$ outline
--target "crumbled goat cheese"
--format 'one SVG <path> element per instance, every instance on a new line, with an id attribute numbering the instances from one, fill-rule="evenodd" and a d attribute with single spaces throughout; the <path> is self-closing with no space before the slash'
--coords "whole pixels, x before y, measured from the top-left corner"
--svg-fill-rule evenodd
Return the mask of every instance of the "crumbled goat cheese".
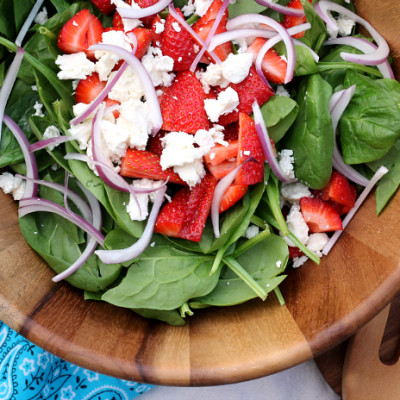
<path id="1" fill-rule="evenodd" d="M 295 178 L 294 171 L 294 163 L 293 150 L 287 149 L 283 149 L 279 154 L 279 165 L 285 175 L 289 178 L 293 179 Z"/>
<path id="2" fill-rule="evenodd" d="M 236 54 L 230 53 L 226 60 L 222 62 L 221 67 L 221 71 L 224 78 L 230 82 L 237 84 L 243 81 L 249 74 L 250 68 L 253 62 L 253 55 L 249 53 Z"/>
<path id="3" fill-rule="evenodd" d="M 55 62 L 60 69 L 57 76 L 60 80 L 67 80 L 84 79 L 95 71 L 95 65 L 92 61 L 88 60 L 84 52 L 77 52 L 79 53 L 67 54 L 58 56 Z"/>
<path id="4" fill-rule="evenodd" d="M 303 265 L 308 259 L 308 257 L 306 256 L 300 256 L 302 257 L 297 257 L 293 258 L 293 262 L 292 266 L 293 268 L 297 268 Z"/>
<path id="5" fill-rule="evenodd" d="M 213 0 L 195 0 L 194 3 L 195 10 L 195 14 L 201 17 L 205 14 L 212 3 Z"/>
<path id="6" fill-rule="evenodd" d="M 148 217 L 148 205 L 149 201 L 154 202 L 157 196 L 158 190 L 150 193 L 137 193 L 135 197 L 131 194 L 130 196 L 130 200 L 127 206 L 127 211 L 129 215 L 132 220 L 143 221 Z M 134 188 L 144 188 L 153 189 L 158 188 L 163 185 L 163 181 L 155 181 L 148 179 L 137 179 L 132 182 L 131 186 Z"/>
<path id="7" fill-rule="evenodd" d="M 47 127 L 43 134 L 43 140 L 59 137 L 61 134 L 60 130 L 55 126 L 51 125 Z M 48 146 L 48 150 L 53 151 L 56 146 Z"/>
<path id="8" fill-rule="evenodd" d="M 195 7 L 193 3 L 193 0 L 189 0 L 187 4 L 181 8 L 181 10 L 186 18 L 187 17 L 188 17 L 195 13 Z"/>
<path id="9" fill-rule="evenodd" d="M 307 244 L 308 239 L 309 237 L 308 232 L 309 234 L 309 229 L 307 224 L 304 219 L 298 204 L 293 204 L 286 219 L 287 224 L 289 231 L 293 233 L 303 244 Z M 284 237 L 285 241 L 287 242 L 289 246 L 296 246 L 286 237 Z"/>
<path id="10" fill-rule="evenodd" d="M 223 126 L 216 124 L 215 123 L 211 129 L 210 127 L 209 133 L 210 133 L 215 144 L 220 144 L 224 146 L 228 146 L 229 143 L 228 142 L 224 140 L 224 134 L 223 132 L 225 128 Z"/>
<path id="11" fill-rule="evenodd" d="M 191 135 L 184 132 L 169 132 L 161 141 L 163 148 L 162 154 L 160 159 L 160 163 L 163 170 L 172 167 L 177 174 L 192 187 L 201 181 L 205 174 L 202 157 L 209 152 L 214 143 L 210 134 L 204 130 L 200 130 L 195 135 Z"/>
<path id="12" fill-rule="evenodd" d="M 37 92 L 38 90 L 37 86 L 36 85 L 32 85 L 31 87 L 32 91 Z"/>
<path id="13" fill-rule="evenodd" d="M 289 97 L 290 99 L 290 95 L 289 93 L 285 88 L 283 85 L 278 85 L 276 88 L 275 94 L 280 96 Z"/>
<path id="14" fill-rule="evenodd" d="M 208 116 L 209 120 L 212 122 L 217 122 L 220 116 L 228 114 L 236 109 L 239 104 L 239 98 L 238 94 L 235 90 L 230 87 L 219 93 L 217 99 L 204 99 L 204 107 Z"/>
<path id="15" fill-rule="evenodd" d="M 278 260 L 275 265 L 276 265 L 277 268 L 281 268 L 282 264 L 282 261 L 280 260 Z"/>
<path id="16" fill-rule="evenodd" d="M 36 101 L 33 107 L 35 111 L 35 112 L 34 116 L 43 117 L 44 117 L 44 114 L 42 110 L 44 105 Z"/>
<path id="17" fill-rule="evenodd" d="M 293 202 L 299 201 L 301 197 L 312 197 L 311 191 L 310 190 L 307 186 L 301 183 L 284 183 L 282 184 L 281 193 L 282 197 L 286 200 Z"/>
<path id="18" fill-rule="evenodd" d="M 307 247 L 310 251 L 314 252 L 317 256 L 321 257 L 322 255 L 322 251 L 329 239 L 328 235 L 325 233 L 311 233 L 309 237 L 307 243 Z"/>
<path id="19" fill-rule="evenodd" d="M 353 27 L 355 26 L 355 21 L 352 19 L 344 15 L 339 15 L 337 21 L 337 25 L 339 30 L 339 34 L 342 36 L 347 36 L 351 35 Z"/>
<path id="20" fill-rule="evenodd" d="M 157 34 L 161 34 L 165 29 L 165 19 L 160 19 L 160 22 L 156 22 L 155 27 L 155 33 Z"/>
<path id="21" fill-rule="evenodd" d="M 23 179 L 16 177 L 12 174 L 8 172 L 5 172 L 0 175 L 0 187 L 6 195 L 12 193 L 14 200 L 18 200 L 22 199 L 24 192 L 26 183 Z"/>
<path id="22" fill-rule="evenodd" d="M 169 72 L 173 71 L 174 61 L 171 57 L 162 55 L 161 49 L 150 46 L 147 53 L 143 57 L 141 61 L 144 66 L 148 72 L 152 80 L 155 87 L 162 85 L 163 86 L 170 86 L 174 78 L 175 78 L 175 74 Z"/>
<path id="23" fill-rule="evenodd" d="M 111 121 L 103 120 L 101 124 L 102 150 L 103 155 L 108 159 L 112 160 L 113 162 L 118 163 L 125 154 L 128 146 L 129 134 L 126 130 L 118 128 L 120 127 Z"/>
<path id="24" fill-rule="evenodd" d="M 41 11 L 37 13 L 37 14 L 34 19 L 34 22 L 41 25 L 45 24 L 48 19 L 48 15 L 46 7 L 43 7 Z"/>
<path id="25" fill-rule="evenodd" d="M 224 78 L 222 74 L 222 69 L 221 64 L 210 64 L 204 72 L 199 71 L 196 74 L 197 77 L 201 82 L 205 92 L 208 94 L 210 90 L 210 86 L 218 86 L 222 88 L 225 88 L 229 85 L 229 81 Z"/>
<path id="26" fill-rule="evenodd" d="M 122 18 L 122 22 L 124 27 L 124 32 L 128 32 L 136 28 L 137 27 L 142 25 L 142 22 L 138 19 Z M 110 0 L 111 4 L 115 4 L 117 8 L 140 9 L 140 6 L 134 1 L 131 2 L 131 5 L 122 0 Z"/>
<path id="27" fill-rule="evenodd" d="M 110 99 L 115 100 L 121 103 L 131 100 L 140 100 L 145 94 L 140 80 L 135 72 L 131 68 L 127 68 L 123 73 L 109 93 L 108 96 Z M 112 80 L 117 72 L 116 70 L 109 75 L 109 80 Z"/>
<path id="28" fill-rule="evenodd" d="M 115 66 L 120 60 L 120 56 L 112 52 L 99 50 L 95 50 L 95 56 L 98 60 L 95 66 L 95 71 L 98 73 L 100 80 L 104 81 L 107 80 L 111 72 Z M 125 33 L 121 31 L 111 30 L 102 33 L 102 39 L 101 43 L 116 46 L 124 49 L 130 52 L 132 51 L 132 43 L 128 37 Z"/>
<path id="29" fill-rule="evenodd" d="M 250 225 L 247 229 L 245 233 L 245 237 L 248 239 L 250 239 L 258 235 L 259 233 L 259 227 L 255 225 Z"/>
<path id="30" fill-rule="evenodd" d="M 172 28 L 177 32 L 181 32 L 181 28 L 178 22 L 173 22 L 172 24 Z"/>

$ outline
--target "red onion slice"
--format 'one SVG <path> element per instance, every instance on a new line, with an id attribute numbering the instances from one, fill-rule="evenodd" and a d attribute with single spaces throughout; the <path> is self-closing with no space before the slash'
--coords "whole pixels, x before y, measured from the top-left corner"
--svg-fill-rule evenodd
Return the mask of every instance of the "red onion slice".
<path id="1" fill-rule="evenodd" d="M 190 71 L 194 73 L 198 64 L 206 51 L 209 47 L 211 41 L 214 36 L 217 29 L 226 10 L 229 4 L 229 0 L 223 0 L 223 3 L 215 19 L 212 27 L 206 39 L 205 44 L 201 49 L 192 63 L 190 67 Z"/>
<path id="2" fill-rule="evenodd" d="M 341 38 L 331 39 L 325 42 L 324 45 L 347 45 L 355 48 L 365 53 L 366 54 L 370 54 L 377 50 L 377 46 L 374 44 L 363 38 L 353 37 L 339 37 Z M 395 79 L 394 73 L 390 64 L 387 58 L 382 64 L 378 64 L 377 67 L 380 72 L 384 78 Z"/>
<path id="3" fill-rule="evenodd" d="M 261 110 L 256 100 L 253 104 L 253 112 L 256 130 L 259 137 L 267 160 L 272 170 L 278 179 L 282 182 L 295 182 L 296 180 L 288 177 L 282 170 L 275 155 L 267 129 L 262 115 Z"/>
<path id="4" fill-rule="evenodd" d="M 376 184 L 388 171 L 387 167 L 381 166 L 374 175 L 371 179 L 368 184 L 355 202 L 355 206 L 351 209 L 342 222 L 343 230 L 345 229 L 364 201 L 367 197 L 370 192 Z M 322 252 L 325 255 L 327 255 L 340 236 L 343 231 L 336 231 L 330 239 L 324 248 Z"/>
<path id="5" fill-rule="evenodd" d="M 6 105 L 14 84 L 21 64 L 24 56 L 25 52 L 21 47 L 18 47 L 17 51 L 6 75 L 4 79 L 3 84 L 0 89 L 0 121 L 3 121 L 3 117 L 5 112 Z M 2 125 L 0 122 L 0 142 L 1 144 Z"/>
<path id="6" fill-rule="evenodd" d="M 45 148 L 51 146 L 55 146 L 59 144 L 74 140 L 74 137 L 70 136 L 57 136 L 59 137 L 55 137 L 47 139 L 41 140 L 29 146 L 29 150 L 30 152 L 34 152 Z"/>
<path id="7" fill-rule="evenodd" d="M 122 18 L 133 19 L 138 19 L 153 15 L 158 13 L 166 8 L 173 0 L 159 0 L 157 3 L 149 7 L 137 9 L 116 7 L 118 8 L 116 10 Z"/>
<path id="8" fill-rule="evenodd" d="M 133 259 L 137 257 L 146 249 L 150 242 L 152 237 L 156 220 L 160 209 L 163 202 L 166 191 L 166 187 L 162 187 L 159 191 L 156 198 L 154 203 L 150 214 L 148 220 L 146 227 L 140 239 L 131 246 L 127 248 L 119 250 L 98 250 L 94 253 L 100 258 L 103 263 L 107 264 L 122 263 Z"/>
<path id="9" fill-rule="evenodd" d="M 32 23 L 40 8 L 44 1 L 45 0 L 37 0 L 36 2 L 24 23 L 15 41 L 17 45 L 17 46 L 21 46 L 23 40 Z"/>
<path id="10" fill-rule="evenodd" d="M 177 12 L 174 7 L 172 3 L 169 6 L 169 12 L 180 25 L 183 26 L 196 42 L 200 44 L 201 47 L 206 47 L 205 43 L 197 34 L 187 23 Z M 209 54 L 211 57 L 213 62 L 216 63 L 221 63 L 221 61 L 217 55 L 213 52 L 209 50 Z"/>
<path id="11" fill-rule="evenodd" d="M 334 133 L 333 167 L 339 172 L 355 183 L 365 187 L 370 181 L 349 165 L 345 163 L 337 145 L 336 136 L 336 132 L 339 121 L 345 109 L 346 109 L 354 94 L 356 87 L 357 86 L 353 85 L 351 87 L 333 94 L 330 100 L 329 107 L 331 115 Z"/>
<path id="12" fill-rule="evenodd" d="M 279 34 L 280 38 L 278 41 L 283 40 L 286 46 L 287 52 L 287 69 L 284 83 L 289 83 L 292 79 L 295 65 L 296 57 L 294 45 L 293 40 L 287 30 L 279 23 L 273 19 L 259 14 L 245 14 L 232 19 L 227 24 L 227 29 L 229 30 L 233 29 L 238 26 L 242 26 L 249 23 L 258 23 L 267 25 L 275 30 Z M 266 43 L 268 43 L 273 39 L 271 39 Z"/>
<path id="13" fill-rule="evenodd" d="M 27 198 L 20 200 L 18 212 L 19 217 L 21 218 L 29 213 L 41 211 L 54 213 L 59 215 L 73 223 L 83 230 L 89 235 L 96 239 L 97 242 L 103 245 L 105 239 L 101 232 L 77 214 L 68 212 L 65 208 L 60 206 L 57 204 L 45 199 L 33 197 L 31 198 Z"/>
<path id="14" fill-rule="evenodd" d="M 94 237 L 90 237 L 86 247 L 79 258 L 68 268 L 64 271 L 51 279 L 54 282 L 58 282 L 66 278 L 79 269 L 87 260 L 93 253 L 97 246 L 97 242 Z M 95 197 L 79 182 L 77 182 L 79 186 L 84 193 L 88 200 L 91 208 L 91 212 L 93 216 L 91 222 L 93 224 L 94 228 L 100 231 L 102 224 L 102 218 L 101 209 L 99 203 Z"/>
<path id="15" fill-rule="evenodd" d="M 256 2 L 257 3 L 261 5 L 269 8 L 282 14 L 290 16 L 301 17 L 305 15 L 305 13 L 303 9 L 296 9 L 278 4 L 272 0 L 255 0 Z"/>
<path id="16" fill-rule="evenodd" d="M 33 179 L 38 179 L 38 172 L 36 160 L 33 154 L 29 150 L 30 143 L 24 133 L 18 125 L 8 116 L 4 115 L 3 121 L 13 134 L 20 146 L 23 154 L 26 166 L 27 173 L 27 177 Z M 35 197 L 37 194 L 37 184 L 29 181 L 26 184 L 23 198 L 30 197 Z"/>
<path id="17" fill-rule="evenodd" d="M 372 53 L 359 55 L 343 52 L 339 55 L 346 61 L 366 65 L 378 65 L 383 63 L 389 55 L 390 48 L 384 38 L 380 35 L 372 25 L 364 19 L 346 8 L 336 3 L 325 0 L 320 0 L 315 6 L 316 11 L 323 20 L 334 30 L 339 31 L 336 22 L 330 14 L 330 10 L 343 15 L 355 21 L 364 27 L 369 33 L 377 44 L 378 48 Z"/>
<path id="18" fill-rule="evenodd" d="M 138 76 L 141 81 L 145 93 L 145 97 L 148 103 L 149 109 L 153 111 L 150 115 L 152 122 L 152 131 L 154 136 L 161 128 L 163 121 L 157 94 L 151 78 L 148 72 L 138 58 L 128 51 L 120 47 L 114 45 L 100 44 L 89 46 L 89 50 L 95 50 L 108 51 L 117 54 L 121 58 L 125 60 Z"/>

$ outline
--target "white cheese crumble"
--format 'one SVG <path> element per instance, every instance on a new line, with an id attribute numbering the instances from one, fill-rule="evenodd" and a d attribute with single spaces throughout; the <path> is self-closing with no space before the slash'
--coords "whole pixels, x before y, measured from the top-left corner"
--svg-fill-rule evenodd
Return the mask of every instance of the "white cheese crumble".
<path id="1" fill-rule="evenodd" d="M 158 190 L 150 193 L 137 193 L 135 197 L 131 194 L 130 196 L 130 200 L 127 206 L 127 211 L 129 215 L 132 220 L 143 221 L 148 217 L 148 205 L 149 201 L 154 202 L 157 196 Z M 156 181 L 148 179 L 137 179 L 132 182 L 131 186 L 134 188 L 146 188 L 153 189 L 158 188 L 163 185 L 163 181 Z"/>
<path id="2" fill-rule="evenodd" d="M 212 4 L 213 0 L 195 0 L 194 2 L 195 14 L 201 17 L 206 13 L 211 4 Z"/>
<path id="3" fill-rule="evenodd" d="M 41 25 L 45 24 L 48 19 L 48 13 L 46 7 L 43 7 L 41 11 L 37 13 L 37 14 L 34 19 L 34 22 Z"/>
<path id="4" fill-rule="evenodd" d="M 290 99 L 290 95 L 289 93 L 285 88 L 283 85 L 278 85 L 276 88 L 275 94 L 280 96 L 289 97 Z"/>
<path id="5" fill-rule="evenodd" d="M 253 55 L 249 53 L 236 54 L 230 53 L 226 60 L 222 62 L 221 67 L 222 76 L 229 82 L 237 84 L 243 81 L 249 74 L 250 67 L 252 66 L 253 60 Z"/>
<path id="6" fill-rule="evenodd" d="M 142 25 L 142 22 L 138 19 L 122 18 L 122 22 L 124 27 L 124 32 L 128 32 L 132 30 L 141 25 Z M 115 4 L 117 8 L 140 9 L 140 6 L 134 2 L 133 0 L 131 5 L 122 0 L 110 0 L 111 4 Z"/>
<path id="7" fill-rule="evenodd" d="M 309 237 L 307 243 L 307 247 L 310 251 L 314 252 L 317 256 L 321 257 L 322 255 L 322 251 L 329 239 L 328 235 L 325 233 L 311 233 Z"/>
<path id="8" fill-rule="evenodd" d="M 259 233 L 259 227 L 255 225 L 250 225 L 247 229 L 245 233 L 245 237 L 248 239 L 250 239 L 258 235 Z"/>
<path id="9" fill-rule="evenodd" d="M 171 57 L 163 55 L 161 49 L 150 46 L 146 54 L 142 58 L 142 63 L 148 72 L 152 80 L 155 87 L 162 85 L 163 86 L 170 86 L 172 82 L 175 77 L 175 74 L 169 72 L 173 71 L 174 61 Z"/>
<path id="10" fill-rule="evenodd" d="M 310 189 L 305 185 L 301 183 L 297 182 L 298 183 L 283 183 L 282 186 L 281 191 L 281 195 L 284 199 L 289 201 L 292 202 L 297 202 L 303 197 L 312 197 L 312 195 Z"/>
<path id="11" fill-rule="evenodd" d="M 87 58 L 85 52 L 78 52 L 78 53 L 59 55 L 54 63 L 61 69 L 56 76 L 61 80 L 69 80 L 84 79 L 95 71 L 95 64 Z"/>
<path id="12" fill-rule="evenodd" d="M 47 127 L 43 134 L 43 140 L 49 139 L 61 136 L 61 132 L 60 131 L 56 126 L 51 125 Z M 49 151 L 53 151 L 56 146 L 48 146 Z"/>
<path id="13" fill-rule="evenodd" d="M 43 117 L 44 117 L 44 114 L 42 110 L 43 108 L 43 104 L 36 101 L 33 107 L 35 111 L 35 112 L 34 116 Z"/>
<path id="14" fill-rule="evenodd" d="M 181 10 L 186 18 L 187 17 L 188 17 L 195 13 L 195 7 L 193 1 L 194 0 L 189 0 L 187 4 L 181 8 Z"/>
<path id="15" fill-rule="evenodd" d="M 286 219 L 287 224 L 289 231 L 293 233 L 303 244 L 307 244 L 308 238 L 309 229 L 307 224 L 304 219 L 298 204 L 293 204 Z M 288 244 L 288 245 L 294 247 L 295 245 L 287 237 L 283 237 Z"/>
<path id="16" fill-rule="evenodd" d="M 108 96 L 110 99 L 115 100 L 121 103 L 130 100 L 140 100 L 144 95 L 144 91 L 140 80 L 137 75 L 131 68 L 127 68 L 123 73 L 109 93 Z M 112 80 L 117 72 L 116 70 L 109 75 L 109 80 Z"/>
<path id="17" fill-rule="evenodd" d="M 180 33 L 178 32 L 181 32 L 181 28 L 178 22 L 174 22 L 172 23 L 172 27 L 176 32 Z"/>
<path id="18" fill-rule="evenodd" d="M 204 107 L 210 121 L 213 122 L 217 122 L 220 116 L 228 114 L 236 109 L 239 104 L 239 98 L 238 94 L 235 90 L 229 87 L 227 89 L 219 93 L 217 99 L 204 99 Z"/>
<path id="19" fill-rule="evenodd" d="M 0 175 L 0 187 L 6 195 L 12 193 L 14 200 L 18 200 L 22 199 L 24 192 L 26 183 L 23 179 L 16 177 L 12 174 L 8 172 L 5 172 Z"/>
<path id="20" fill-rule="evenodd" d="M 297 268 L 303 265 L 308 259 L 308 257 L 306 256 L 300 256 L 302 257 L 297 257 L 293 258 L 293 262 L 292 266 L 293 268 Z"/>
<path id="21" fill-rule="evenodd" d="M 351 35 L 353 27 L 355 26 L 355 21 L 352 19 L 344 15 L 340 14 L 338 17 L 337 21 L 337 25 L 339 30 L 339 34 L 342 36 L 347 36 Z"/>
<path id="22" fill-rule="evenodd" d="M 160 19 L 160 22 L 156 22 L 155 27 L 155 33 L 157 34 L 161 34 L 165 29 L 165 19 Z"/>
<path id="23" fill-rule="evenodd" d="M 283 149 L 279 154 L 279 165 L 285 175 L 289 178 L 293 179 L 295 178 L 294 171 L 294 163 L 293 150 L 289 149 Z"/>

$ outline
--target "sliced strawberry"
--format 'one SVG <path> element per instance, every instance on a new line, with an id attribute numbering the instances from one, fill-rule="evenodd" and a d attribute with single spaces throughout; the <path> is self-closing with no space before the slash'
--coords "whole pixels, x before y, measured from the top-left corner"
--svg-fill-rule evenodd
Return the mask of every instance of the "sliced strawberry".
<path id="1" fill-rule="evenodd" d="M 174 71 L 183 71 L 188 69 L 196 57 L 192 40 L 190 35 L 186 29 L 179 24 L 171 14 L 169 14 L 166 20 L 165 27 L 162 37 L 161 48 L 163 55 L 171 57 L 174 61 Z M 183 18 L 183 14 L 178 10 L 177 11 Z"/>
<path id="2" fill-rule="evenodd" d="M 278 84 L 284 83 L 287 67 L 287 62 L 273 49 L 269 49 L 266 53 L 262 61 L 262 69 L 268 81 Z M 256 38 L 250 46 L 248 47 L 247 52 L 253 54 L 253 58 L 254 62 L 260 50 L 267 40 L 263 38 Z"/>
<path id="3" fill-rule="evenodd" d="M 136 52 L 135 54 L 138 59 L 141 59 L 146 53 L 152 41 L 153 35 L 153 33 L 151 29 L 137 27 L 127 33 L 134 33 L 136 37 L 137 41 L 137 47 Z"/>
<path id="4" fill-rule="evenodd" d="M 239 144 L 238 140 L 234 140 L 236 141 L 232 141 L 226 146 L 219 144 L 216 145 L 211 149 L 209 153 L 204 156 L 204 160 L 207 164 L 216 165 L 222 162 L 236 157 L 238 153 Z"/>
<path id="5" fill-rule="evenodd" d="M 157 218 L 155 225 L 154 232 L 165 235 L 171 237 L 179 237 L 179 235 L 186 212 L 187 206 L 189 200 L 190 192 L 189 188 L 182 188 L 174 195 L 171 201 L 165 205 L 161 210 Z"/>
<path id="6" fill-rule="evenodd" d="M 239 123 L 235 122 L 225 126 L 224 135 L 224 140 L 229 141 L 237 140 L 238 138 L 238 130 L 239 132 L 238 124 Z"/>
<path id="7" fill-rule="evenodd" d="M 140 8 L 147 8 L 154 5 L 154 4 L 158 3 L 159 0 L 135 0 L 135 3 L 139 5 Z M 143 23 L 145 27 L 151 27 L 155 15 L 151 15 L 146 17 L 141 18 L 141 20 Z"/>
<path id="8" fill-rule="evenodd" d="M 329 182 L 326 187 L 322 189 L 322 198 L 331 200 L 331 201 L 350 209 L 354 207 L 356 195 L 355 186 L 351 185 L 345 176 L 336 171 L 333 171 Z"/>
<path id="9" fill-rule="evenodd" d="M 149 137 L 148 142 L 146 148 L 146 150 L 161 157 L 161 156 L 163 149 L 161 142 L 161 139 L 169 132 L 163 131 L 161 130 L 154 136 Z"/>
<path id="10" fill-rule="evenodd" d="M 215 20 L 211 20 L 203 24 L 198 25 L 193 29 L 200 38 L 205 42 L 214 24 Z M 232 47 L 231 42 L 228 42 L 216 47 L 213 51 L 213 53 L 216 54 L 221 61 L 224 61 L 232 51 Z M 226 26 L 226 21 L 224 24 L 222 23 L 219 24 L 215 32 L 215 35 L 226 32 L 227 31 Z M 200 62 L 209 63 L 208 59 L 215 63 L 215 61 L 211 55 L 206 51 L 204 56 Z M 202 44 L 196 43 L 200 46 Z"/>
<path id="11" fill-rule="evenodd" d="M 147 151 L 132 149 L 128 149 L 125 157 L 121 161 L 121 166 L 120 175 L 133 178 L 146 178 L 156 180 L 165 180 L 169 177 L 169 182 L 185 185 L 187 184 L 170 168 L 163 171 L 160 164 L 160 157 Z"/>
<path id="12" fill-rule="evenodd" d="M 160 16 L 158 15 L 157 14 L 152 23 L 151 29 L 153 34 L 152 42 L 152 46 L 155 47 L 161 47 L 161 43 L 163 34 L 163 32 L 159 33 L 157 33 L 158 29 L 157 28 L 159 24 L 162 24 L 162 20 Z"/>
<path id="13" fill-rule="evenodd" d="M 117 28 L 124 30 L 124 25 L 121 17 L 117 11 L 116 11 L 113 16 L 113 18 L 112 25 Z M 132 0 L 125 0 L 125 3 L 132 5 Z"/>
<path id="14" fill-rule="evenodd" d="M 179 235 L 179 237 L 188 240 L 200 242 L 204 227 L 210 211 L 213 194 L 217 182 L 215 178 L 210 175 L 206 175 L 199 184 L 192 188 L 189 198 L 185 215 Z"/>
<path id="15" fill-rule="evenodd" d="M 196 30 L 200 26 L 205 24 L 212 20 L 215 20 L 224 2 L 223 0 L 213 0 L 213 1 L 206 12 L 196 23 L 192 25 L 192 28 Z M 220 24 L 223 26 L 225 26 L 228 20 L 229 16 L 228 9 L 226 9 L 221 19 Z"/>
<path id="16" fill-rule="evenodd" d="M 108 15 L 112 13 L 115 9 L 116 8 L 114 4 L 112 4 L 110 0 L 91 0 L 92 2 L 103 14 Z"/>
<path id="17" fill-rule="evenodd" d="M 273 91 L 263 82 L 256 72 L 255 68 L 251 67 L 248 77 L 238 84 L 231 83 L 229 86 L 233 88 L 238 94 L 239 100 L 239 104 L 237 108 L 238 111 L 234 111 L 228 114 L 221 116 L 218 122 L 222 125 L 226 125 L 236 121 L 239 119 L 239 112 L 247 114 L 252 114 L 252 105 L 256 99 L 260 106 L 266 102 L 273 95 Z"/>
<path id="18" fill-rule="evenodd" d="M 306 16 L 299 17 L 293 16 L 285 15 L 282 25 L 287 29 L 301 24 L 307 22 L 306 17 Z M 303 7 L 301 3 L 301 0 L 292 0 L 287 4 L 287 8 L 288 7 L 296 9 L 303 9 Z M 294 38 L 301 38 L 303 37 L 305 32 L 301 32 L 292 36 Z M 312 0 L 309 0 L 310 3 L 312 3 Z"/>
<path id="19" fill-rule="evenodd" d="M 332 205 L 318 198 L 301 197 L 300 202 L 300 206 L 303 217 L 312 233 L 321 232 L 329 232 L 337 230 L 343 230 L 342 222 L 339 214 Z"/>
<path id="20" fill-rule="evenodd" d="M 236 167 L 236 160 L 234 161 L 224 161 L 217 165 L 207 164 L 206 162 L 206 166 L 211 175 L 215 177 L 215 179 L 220 180 L 224 177 Z"/>
<path id="21" fill-rule="evenodd" d="M 106 107 L 109 107 L 114 105 L 118 105 L 121 103 L 118 101 L 110 99 L 108 97 L 105 99 Z M 120 114 L 119 110 L 115 110 L 114 109 L 113 114 L 116 119 L 120 116 Z"/>
<path id="22" fill-rule="evenodd" d="M 76 88 L 75 94 L 75 98 L 77 103 L 82 103 L 89 104 L 99 95 L 106 85 L 106 81 L 101 81 L 97 73 L 94 73 L 81 80 L 80 80 Z"/>
<path id="23" fill-rule="evenodd" d="M 209 129 L 209 121 L 204 106 L 205 93 L 201 84 L 193 72 L 187 71 L 179 72 L 171 86 L 166 89 L 159 99 L 163 120 L 162 130 L 171 131 L 182 131 L 188 133 L 195 133 L 200 129 Z"/>
<path id="24" fill-rule="evenodd" d="M 236 183 L 250 185 L 262 182 L 264 175 L 264 167 L 265 155 L 252 118 L 246 114 L 240 112 L 239 119 L 239 143 L 237 159 L 237 165 L 241 164 L 250 158 L 254 158 L 258 161 L 250 161 L 245 163 L 236 176 Z"/>
<path id="25" fill-rule="evenodd" d="M 90 14 L 89 9 L 83 9 L 74 16 L 74 17 L 67 21 L 61 30 L 58 37 L 58 46 L 61 51 L 65 53 L 70 53 L 85 52 L 88 58 L 95 60 L 94 54 L 95 53 L 87 50 L 91 45 L 99 43 L 101 40 L 104 29 L 100 21 L 94 15 Z"/>
<path id="26" fill-rule="evenodd" d="M 228 187 L 223 196 L 220 206 L 219 213 L 222 213 L 235 204 L 245 195 L 248 189 L 247 185 L 236 184 L 232 184 L 232 185 Z"/>

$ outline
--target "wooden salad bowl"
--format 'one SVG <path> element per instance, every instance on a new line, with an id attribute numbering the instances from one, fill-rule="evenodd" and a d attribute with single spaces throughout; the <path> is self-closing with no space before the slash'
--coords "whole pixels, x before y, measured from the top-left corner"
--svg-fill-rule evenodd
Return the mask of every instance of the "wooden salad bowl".
<path id="1" fill-rule="evenodd" d="M 173 327 L 157 321 L 143 319 L 132 312 L 104 303 L 84 300 L 82 292 L 65 283 L 52 283 L 51 278 L 55 275 L 42 259 L 27 245 L 20 232 L 17 221 L 17 206 L 10 197 L 1 194 L 2 226 L 0 237 L 0 319 L 37 345 L 62 358 L 86 368 L 124 379 L 170 385 L 208 385 L 237 382 L 267 375 L 295 365 L 320 354 L 349 337 L 389 303 L 400 287 L 400 193 L 396 196 L 378 218 L 375 214 L 375 199 L 371 194 L 329 255 L 318 266 L 310 262 L 298 269 L 291 269 L 281 289 L 287 304 L 282 307 L 272 293 L 265 302 L 255 300 L 233 307 L 198 310 L 185 327 Z M 392 48 L 397 75 L 399 71 L 398 55 L 400 46 L 395 28 L 400 20 L 400 6 L 395 2 L 387 0 L 376 1 L 358 0 L 356 4 L 360 14 L 368 19 L 388 40 Z"/>

